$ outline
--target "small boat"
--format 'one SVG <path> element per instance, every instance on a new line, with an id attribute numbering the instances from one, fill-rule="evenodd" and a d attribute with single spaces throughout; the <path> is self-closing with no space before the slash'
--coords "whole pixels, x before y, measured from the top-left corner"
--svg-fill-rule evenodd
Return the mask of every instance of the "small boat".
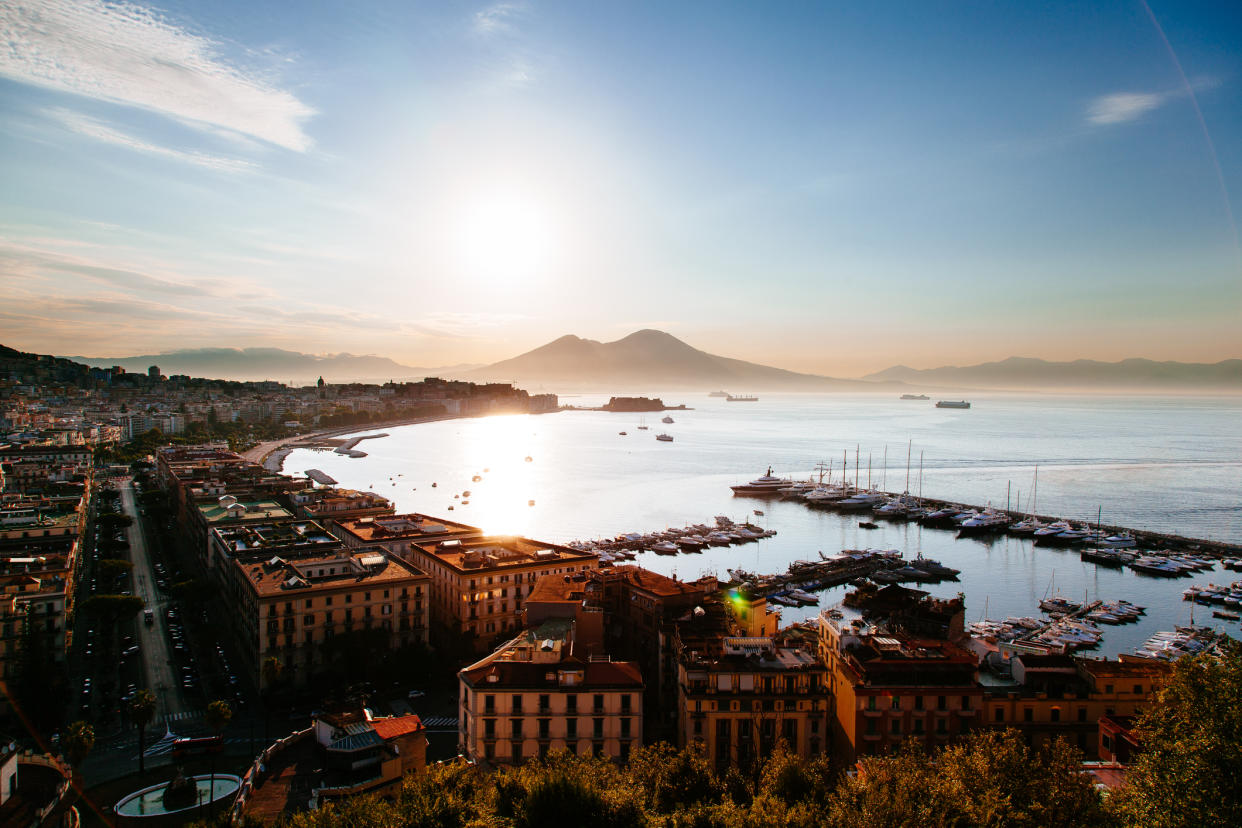
<path id="1" fill-rule="evenodd" d="M 434 488 L 437 487 L 437 483 L 435 482 L 434 481 L 430 486 Z"/>
<path id="2" fill-rule="evenodd" d="M 872 522 L 866 521 L 860 521 L 858 524 L 858 528 L 872 530 L 880 528 L 878 525 Z"/>
<path id="3" fill-rule="evenodd" d="M 454 506 L 453 505 L 449 505 L 447 508 L 447 510 L 452 511 L 454 510 Z"/>
<path id="4" fill-rule="evenodd" d="M 627 436 L 627 432 L 625 431 L 620 431 L 619 434 L 619 436 Z"/>
<path id="5" fill-rule="evenodd" d="M 1213 612 L 1213 617 L 1222 619 L 1235 621 L 1239 620 L 1239 615 L 1236 613 L 1218 610 Z"/>
<path id="6" fill-rule="evenodd" d="M 671 442 L 675 439 L 666 433 L 662 433 L 657 435 L 656 436 L 656 441 Z"/>
<path id="7" fill-rule="evenodd" d="M 464 500 L 464 498 L 461 502 L 461 505 L 467 505 L 469 504 L 469 500 Z"/>
<path id="8" fill-rule="evenodd" d="M 469 490 L 465 490 L 461 493 L 463 498 L 467 498 L 471 496 L 471 491 Z"/>
<path id="9" fill-rule="evenodd" d="M 535 504 L 535 499 L 534 501 L 533 499 L 528 501 L 528 506 L 533 507 Z"/>
<path id="10" fill-rule="evenodd" d="M 927 400 L 930 398 L 926 395 L 920 394 L 902 394 L 900 399 L 905 400 Z"/>
<path id="11" fill-rule="evenodd" d="M 662 418 L 661 422 L 667 424 L 674 424 L 674 419 L 670 416 L 666 416 Z"/>
<path id="12" fill-rule="evenodd" d="M 936 408 L 961 409 L 968 409 L 971 407 L 971 403 L 963 400 L 959 401 L 955 401 L 941 400 L 936 403 Z"/>
<path id="13" fill-rule="evenodd" d="M 480 482 L 482 479 L 481 475 L 477 474 L 471 477 L 472 482 Z"/>
<path id="14" fill-rule="evenodd" d="M 524 459 L 525 462 L 532 462 L 532 457 L 527 455 Z"/>
<path id="15" fill-rule="evenodd" d="M 679 549 L 677 545 L 670 541 L 665 540 L 652 544 L 648 549 L 658 555 L 674 555 L 678 553 Z"/>
<path id="16" fill-rule="evenodd" d="M 757 516 L 764 516 L 765 512 L 763 510 L 755 509 L 757 510 L 753 510 L 753 514 Z"/>

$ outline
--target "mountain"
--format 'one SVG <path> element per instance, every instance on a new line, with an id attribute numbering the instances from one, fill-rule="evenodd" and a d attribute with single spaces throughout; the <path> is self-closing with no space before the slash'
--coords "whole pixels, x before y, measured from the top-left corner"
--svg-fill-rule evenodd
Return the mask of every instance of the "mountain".
<path id="1" fill-rule="evenodd" d="M 515 382 L 522 387 L 534 389 L 544 387 L 554 390 L 615 390 L 670 388 L 684 390 L 726 390 L 736 393 L 765 390 L 813 391 L 875 388 L 875 383 L 838 379 L 799 373 L 715 355 L 696 349 L 667 333 L 649 329 L 635 332 L 617 341 L 605 343 L 568 335 L 516 357 L 453 376 L 464 379 Z"/>
<path id="2" fill-rule="evenodd" d="M 872 381 L 889 381 L 928 386 L 951 386 L 963 388 L 1025 389 L 1030 388 L 1087 390 L 1219 391 L 1234 392 L 1242 391 L 1242 359 L 1230 359 L 1215 363 L 1158 362 L 1145 359 L 1128 359 L 1117 362 L 1078 360 L 1070 362 L 1052 362 L 1039 359 L 1012 357 L 1002 361 L 962 367 L 951 366 L 929 369 L 914 369 L 904 366 L 894 366 L 863 378 Z"/>
<path id="3" fill-rule="evenodd" d="M 476 366 L 456 366 L 450 369 L 432 369 L 402 365 L 386 357 L 348 354 L 315 355 L 274 348 L 202 348 L 174 351 L 160 354 L 115 358 L 73 356 L 68 358 L 95 367 L 122 366 L 128 372 L 146 372 L 149 366 L 157 364 L 164 375 L 182 374 L 200 377 L 248 381 L 273 380 L 298 384 L 312 384 L 321 376 L 328 382 L 376 382 L 413 380 L 444 371 L 467 370 Z"/>

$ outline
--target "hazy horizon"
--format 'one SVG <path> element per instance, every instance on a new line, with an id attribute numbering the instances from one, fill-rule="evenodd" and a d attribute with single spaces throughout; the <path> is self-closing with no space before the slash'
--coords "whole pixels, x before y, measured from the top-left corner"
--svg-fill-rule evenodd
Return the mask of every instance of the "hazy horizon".
<path id="1" fill-rule="evenodd" d="M 8 45 L 0 58 L 5 193 L 0 197 L 3 344 L 35 353 L 138 355 L 201 347 L 274 347 L 314 354 L 375 354 L 417 368 L 504 361 L 568 333 L 606 343 L 647 327 L 666 331 L 711 354 L 818 375 L 856 378 L 900 364 L 920 369 L 994 362 L 1018 355 L 1053 361 L 1132 359 L 1211 363 L 1239 356 L 1242 256 L 1231 198 L 1242 183 L 1242 19 L 1228 3 L 1142 3 L 1114 7 L 1016 6 L 766 7 L 699 3 L 604 6 L 510 2 L 412 6 L 391 2 L 316 4 L 294 13 L 270 4 L 18 0 L 0 5 Z"/>

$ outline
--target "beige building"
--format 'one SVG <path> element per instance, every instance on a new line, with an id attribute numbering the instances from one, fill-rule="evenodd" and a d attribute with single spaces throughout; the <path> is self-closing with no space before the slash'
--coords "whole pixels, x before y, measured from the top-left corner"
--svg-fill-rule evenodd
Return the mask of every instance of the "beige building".
<path id="1" fill-rule="evenodd" d="M 459 751 L 474 761 L 490 764 L 517 764 L 561 749 L 579 755 L 597 755 L 624 761 L 641 741 L 643 680 L 636 664 L 612 661 L 601 653 L 603 615 L 597 611 L 584 611 L 577 620 L 553 619 L 518 636 L 487 657 L 459 672 Z"/>
<path id="2" fill-rule="evenodd" d="M 474 538 L 410 543 L 408 561 L 431 577 L 432 619 L 437 636 L 448 645 L 473 648 L 476 653 L 484 651 L 499 638 L 510 636 L 522 627 L 521 616 L 524 601 L 539 578 L 548 575 L 567 576 L 597 570 L 598 561 L 595 555 L 570 548 L 518 537 L 480 537 Z"/>
<path id="3" fill-rule="evenodd" d="M 367 516 L 350 519 L 346 518 L 334 519 L 327 525 L 330 531 L 349 548 L 382 548 L 394 554 L 405 555 L 411 543 L 435 543 L 446 540 L 479 537 L 484 534 L 480 528 L 415 513 L 378 516 Z"/>
<path id="4" fill-rule="evenodd" d="M 814 643 L 779 635 L 762 637 L 724 637 L 708 651 L 684 649 L 679 660 L 678 683 L 679 744 L 698 745 L 718 768 L 736 765 L 744 767 L 752 761 L 770 754 L 782 740 L 791 752 L 803 757 L 812 757 L 827 750 L 831 711 L 826 691 L 826 671 L 815 654 Z"/>
<path id="5" fill-rule="evenodd" d="M 342 636 L 373 630 L 390 649 L 428 641 L 428 577 L 404 561 L 379 551 L 350 554 L 342 550 L 332 554 L 286 560 L 278 556 L 262 560 L 233 559 L 229 591 L 242 649 L 252 675 L 261 683 L 263 661 L 273 656 L 281 660 L 284 678 L 300 685 L 334 658 L 333 647 Z"/>

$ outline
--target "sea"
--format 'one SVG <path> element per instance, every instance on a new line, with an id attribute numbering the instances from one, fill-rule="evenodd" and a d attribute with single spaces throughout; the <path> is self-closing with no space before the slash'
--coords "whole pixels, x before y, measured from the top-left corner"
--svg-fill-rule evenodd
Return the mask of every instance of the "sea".
<path id="1" fill-rule="evenodd" d="M 697 392 L 661 395 L 667 405 L 685 404 L 688 409 L 640 415 L 590 410 L 460 419 L 360 431 L 356 435 L 385 434 L 355 446 L 367 456 L 349 457 L 327 450 L 295 449 L 283 461 L 286 474 L 318 468 L 349 488 L 374 491 L 391 499 L 398 512 L 420 512 L 480 527 L 491 533 L 520 535 L 559 543 L 713 522 L 717 514 L 762 525 L 778 534 L 759 542 L 674 556 L 638 555 L 637 564 L 684 580 L 737 567 L 753 573 L 784 573 L 791 562 L 852 549 L 897 549 L 907 557 L 922 555 L 961 570 L 960 580 L 921 587 L 936 596 L 965 595 L 967 621 L 1039 614 L 1038 602 L 1046 596 L 1128 601 L 1148 608 L 1138 624 L 1108 627 L 1097 656 L 1131 652 L 1155 632 L 1194 622 L 1242 637 L 1238 622 L 1212 619 L 1210 609 L 1181 599 L 1190 584 L 1228 583 L 1242 576 L 1219 567 L 1188 578 L 1162 579 L 1083 562 L 1075 550 L 1032 546 L 1031 540 L 1005 536 L 957 540 L 953 531 L 879 520 L 877 530 L 859 528 L 863 516 L 810 508 L 799 501 L 735 497 L 729 487 L 772 472 L 795 479 L 828 478 L 974 505 L 990 504 L 1069 519 L 1242 544 L 1242 397 L 971 394 L 971 409 L 937 409 L 933 400 L 900 400 L 897 394 L 764 394 L 754 402 L 732 402 Z M 819 607 L 782 608 L 784 624 L 799 621 L 840 603 L 849 586 L 821 591 Z M 584 408 L 601 405 L 607 397 L 562 397 L 561 404 Z"/>

